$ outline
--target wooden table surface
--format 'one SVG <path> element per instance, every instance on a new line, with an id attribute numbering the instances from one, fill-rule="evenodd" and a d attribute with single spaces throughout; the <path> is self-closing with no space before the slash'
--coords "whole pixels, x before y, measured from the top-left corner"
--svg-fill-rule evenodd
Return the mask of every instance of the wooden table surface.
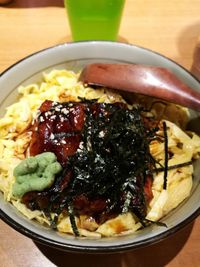
<path id="1" fill-rule="evenodd" d="M 155 245 L 142 249 L 122 254 L 110 255 L 76 255 L 55 250 L 36 243 L 20 234 L 1 221 L 0 224 L 0 266 L 11 267 L 27 267 L 75 266 L 114 267 L 147 267 L 165 266 L 172 267 L 200 267 L 200 235 L 199 231 L 200 225 L 200 219 L 197 219 L 195 222 L 173 236 Z M 124 11 L 119 36 L 119 41 L 131 43 L 157 51 L 174 60 L 188 69 L 192 67 L 194 50 L 200 33 L 200 15 L 199 17 L 200 4 L 200 0 L 127 0 Z M 0 73 L 4 70 L 17 61 L 31 53 L 47 47 L 66 42 L 71 41 L 70 31 L 65 11 L 62 0 L 53 1 L 35 0 L 16 0 L 10 4 L 0 8 Z"/>

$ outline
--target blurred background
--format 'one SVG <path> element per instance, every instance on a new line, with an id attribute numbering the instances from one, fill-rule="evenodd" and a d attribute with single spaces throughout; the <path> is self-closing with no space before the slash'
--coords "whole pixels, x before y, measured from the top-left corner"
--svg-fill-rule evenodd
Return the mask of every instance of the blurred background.
<path id="1" fill-rule="evenodd" d="M 159 0 L 126 0 L 119 34 L 119 41 L 134 44 L 151 49 L 163 54 L 189 69 L 192 66 L 194 50 L 197 44 L 200 33 L 200 21 L 199 14 L 200 0 L 171 0 L 167 1 Z M 6 47 L 6 51 L 0 51 L 0 61 L 1 59 L 0 71 L 9 65 L 29 54 L 41 49 L 61 43 L 71 41 L 71 35 L 63 0 L 13 0 L 10 4 L 0 7 L 0 22 L 1 46 Z"/>

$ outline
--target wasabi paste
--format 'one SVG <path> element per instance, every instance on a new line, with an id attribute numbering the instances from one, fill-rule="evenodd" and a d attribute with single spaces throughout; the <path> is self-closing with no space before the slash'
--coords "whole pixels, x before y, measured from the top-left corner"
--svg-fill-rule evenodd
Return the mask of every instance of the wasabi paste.
<path id="1" fill-rule="evenodd" d="M 16 179 L 12 189 L 13 193 L 13 195 L 17 197 L 21 197 L 26 193 L 32 191 L 42 191 L 47 188 L 48 188 L 53 184 L 55 179 L 55 175 L 60 172 L 62 168 L 56 157 L 54 153 L 50 152 L 44 152 L 34 157 L 30 157 L 24 160 L 14 169 L 14 173 L 13 173 Z"/>

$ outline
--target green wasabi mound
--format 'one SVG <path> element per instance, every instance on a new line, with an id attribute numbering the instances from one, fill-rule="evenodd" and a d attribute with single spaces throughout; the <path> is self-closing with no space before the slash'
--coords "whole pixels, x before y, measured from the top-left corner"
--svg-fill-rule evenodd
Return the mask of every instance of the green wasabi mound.
<path id="1" fill-rule="evenodd" d="M 12 191 L 14 196 L 18 197 L 22 197 L 25 193 L 32 191 L 42 191 L 47 188 L 48 188 L 53 184 L 55 179 L 55 175 L 60 172 L 62 168 L 56 157 L 54 153 L 50 152 L 44 152 L 34 157 L 30 157 L 24 160 L 16 167 L 15 168 L 13 173 L 16 179 L 15 183 L 13 185 Z"/>

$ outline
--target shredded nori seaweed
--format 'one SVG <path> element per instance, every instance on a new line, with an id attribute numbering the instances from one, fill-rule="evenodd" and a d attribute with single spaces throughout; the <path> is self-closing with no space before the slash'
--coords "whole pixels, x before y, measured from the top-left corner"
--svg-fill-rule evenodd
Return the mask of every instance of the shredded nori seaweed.
<path id="1" fill-rule="evenodd" d="M 167 170 L 169 170 L 181 168 L 187 166 L 191 165 L 194 163 L 191 161 L 187 161 L 189 162 L 185 162 L 183 163 L 177 164 L 170 166 L 167 167 Z M 152 171 L 155 172 L 159 173 L 157 172 L 162 172 L 166 169 L 165 168 L 163 165 L 162 167 L 156 168 Z"/>
<path id="2" fill-rule="evenodd" d="M 163 123 L 164 142 L 164 153 L 165 157 L 164 162 L 164 178 L 163 189 L 166 190 L 167 188 L 167 182 L 168 166 L 168 143 L 167 128 L 165 120 Z"/>
<path id="3" fill-rule="evenodd" d="M 69 217 L 73 232 L 75 236 L 80 236 L 80 234 L 76 224 L 76 222 L 73 209 L 73 206 L 70 202 L 68 205 L 68 211 Z"/>
<path id="4" fill-rule="evenodd" d="M 145 127 L 141 114 L 141 110 L 138 108 L 129 109 L 123 104 L 118 104 L 114 105 L 108 104 L 90 104 L 86 111 L 86 118 L 84 128 L 82 134 L 82 139 L 81 144 L 75 155 L 69 158 L 66 168 L 72 170 L 73 176 L 65 192 L 65 196 L 59 204 L 61 208 L 67 206 L 70 199 L 75 200 L 77 196 L 85 195 L 89 201 L 95 199 L 102 199 L 106 201 L 106 208 L 102 213 L 109 214 L 131 211 L 137 216 L 140 221 L 144 221 L 146 214 L 146 204 L 143 187 L 145 183 L 146 175 L 151 174 L 153 166 L 152 163 L 152 158 L 149 151 L 149 144 L 154 137 L 156 129 L 152 130 Z M 80 211 L 74 206 L 70 215 L 71 222 L 75 235 L 77 235 L 77 230 L 75 224 L 75 220 L 73 216 L 77 215 Z M 97 219 L 101 215 L 95 214 Z M 74 205 L 72 200 L 71 206 Z"/>

